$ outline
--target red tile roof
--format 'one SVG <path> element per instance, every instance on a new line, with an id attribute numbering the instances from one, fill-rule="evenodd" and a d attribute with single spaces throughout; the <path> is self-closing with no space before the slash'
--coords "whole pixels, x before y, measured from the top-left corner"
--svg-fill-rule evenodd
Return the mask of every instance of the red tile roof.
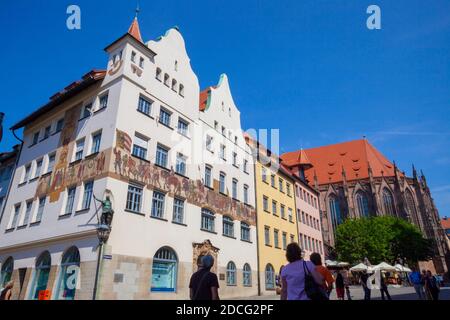
<path id="1" fill-rule="evenodd" d="M 450 229 L 450 218 L 446 218 L 448 217 L 441 219 L 441 222 L 443 229 Z"/>
<path id="2" fill-rule="evenodd" d="M 305 171 L 305 175 L 309 182 L 314 183 L 314 174 L 316 173 L 319 185 L 324 184 L 340 182 L 343 180 L 342 171 L 344 168 L 346 175 L 347 181 L 359 179 L 364 179 L 369 177 L 368 169 L 370 165 L 374 177 L 389 176 L 394 176 L 394 165 L 388 160 L 365 139 L 362 139 L 309 149 L 286 153 L 281 156 L 285 163 L 291 167 L 296 165 L 303 164 L 308 161 L 314 166 Z"/>
<path id="3" fill-rule="evenodd" d="M 143 43 L 143 41 L 141 35 L 138 21 L 137 17 L 135 17 L 132 23 L 129 28 L 128 33 L 134 37 L 137 40 Z"/>

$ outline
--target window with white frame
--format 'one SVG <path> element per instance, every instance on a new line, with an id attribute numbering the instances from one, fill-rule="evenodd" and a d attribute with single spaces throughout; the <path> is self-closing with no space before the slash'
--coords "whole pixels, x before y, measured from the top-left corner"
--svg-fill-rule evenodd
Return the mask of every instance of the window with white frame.
<path id="1" fill-rule="evenodd" d="M 100 96 L 99 101 L 99 110 L 107 107 L 108 101 L 108 93 L 107 93 Z"/>
<path id="2" fill-rule="evenodd" d="M 238 181 L 237 179 L 233 179 L 232 182 L 232 198 L 237 199 L 238 197 L 237 192 L 238 194 Z"/>
<path id="3" fill-rule="evenodd" d="M 176 167 L 175 171 L 179 174 L 183 175 L 184 177 L 186 174 L 186 158 L 183 154 L 179 153 L 177 153 L 176 160 Z"/>
<path id="4" fill-rule="evenodd" d="M 55 153 L 48 155 L 48 160 L 47 173 L 48 173 L 52 172 L 54 167 L 56 155 Z"/>
<path id="5" fill-rule="evenodd" d="M 270 246 L 270 227 L 266 226 L 265 226 L 264 230 L 264 234 L 265 244 L 266 245 Z"/>
<path id="6" fill-rule="evenodd" d="M 183 84 L 179 84 L 179 95 L 183 97 L 184 97 L 184 86 Z"/>
<path id="7" fill-rule="evenodd" d="M 28 224 L 31 214 L 33 201 L 31 200 L 26 203 L 25 214 L 22 222 L 22 226 L 26 226 Z"/>
<path id="8" fill-rule="evenodd" d="M 249 224 L 245 223 L 246 222 L 241 222 L 241 240 L 248 241 L 250 241 L 250 228 Z"/>
<path id="9" fill-rule="evenodd" d="M 249 204 L 248 193 L 249 187 L 248 185 L 244 185 L 243 190 L 243 200 L 244 204 Z"/>
<path id="10" fill-rule="evenodd" d="M 212 137 L 208 135 L 206 137 L 206 149 L 209 151 L 213 151 L 213 146 L 212 148 L 213 142 L 213 137 Z"/>
<path id="11" fill-rule="evenodd" d="M 46 201 L 46 197 L 41 197 L 39 200 L 38 208 L 35 220 L 35 222 L 40 222 L 42 219 L 44 213 L 44 209 Z"/>
<path id="12" fill-rule="evenodd" d="M 184 221 L 184 207 L 185 201 L 181 199 L 177 198 L 174 198 L 173 211 L 173 222 L 179 223 L 183 223 Z"/>
<path id="13" fill-rule="evenodd" d="M 223 216 L 223 235 L 230 237 L 234 237 L 234 224 L 233 219 L 229 218 L 231 217 Z"/>
<path id="14" fill-rule="evenodd" d="M 235 286 L 236 284 L 236 267 L 234 263 L 235 262 L 230 261 L 227 265 L 226 274 L 226 282 L 228 286 Z"/>
<path id="15" fill-rule="evenodd" d="M 250 287 L 252 284 L 252 274 L 250 265 L 247 263 L 245 263 L 243 269 L 243 286 L 248 287 Z"/>
<path id="16" fill-rule="evenodd" d="M 39 131 L 35 133 L 34 133 L 33 137 L 32 144 L 33 145 L 37 144 L 39 140 Z"/>
<path id="17" fill-rule="evenodd" d="M 76 148 L 75 152 L 74 161 L 77 161 L 82 159 L 83 157 L 84 147 L 85 143 L 85 139 L 84 138 L 76 142 Z"/>
<path id="18" fill-rule="evenodd" d="M 172 90 L 176 92 L 177 90 L 177 83 L 176 79 L 172 79 L 172 87 L 171 85 Z"/>
<path id="19" fill-rule="evenodd" d="M 287 244 L 287 236 L 286 232 L 283 232 L 282 235 L 282 249 L 285 250 L 286 250 Z"/>
<path id="20" fill-rule="evenodd" d="M 157 147 L 156 154 L 156 158 L 155 163 L 159 166 L 166 168 L 168 164 L 168 149 L 158 144 Z"/>
<path id="21" fill-rule="evenodd" d="M 244 173 L 248 173 L 248 160 L 244 159 L 243 165 L 243 169 Z"/>
<path id="22" fill-rule="evenodd" d="M 163 108 L 160 109 L 160 114 L 159 121 L 160 123 L 166 126 L 170 126 L 171 113 L 165 109 Z"/>
<path id="23" fill-rule="evenodd" d="M 272 214 L 277 215 L 277 202 L 274 200 L 272 200 Z"/>
<path id="24" fill-rule="evenodd" d="M 84 191 L 83 195 L 82 204 L 81 210 L 86 210 L 90 208 L 90 205 L 93 192 L 93 181 L 89 181 L 91 182 L 86 182 L 84 185 Z"/>
<path id="25" fill-rule="evenodd" d="M 279 231 L 278 229 L 274 229 L 274 246 L 275 248 L 279 248 Z"/>
<path id="26" fill-rule="evenodd" d="M 178 133 L 179 133 L 185 136 L 188 136 L 188 130 L 189 124 L 185 121 L 183 119 L 179 118 L 178 120 L 178 124 L 177 129 Z"/>
<path id="27" fill-rule="evenodd" d="M 19 203 L 14 206 L 13 216 L 9 229 L 12 229 L 16 227 L 20 214 L 21 204 Z"/>
<path id="28" fill-rule="evenodd" d="M 282 218 L 283 218 L 287 217 L 285 215 L 285 205 L 281 204 L 280 207 L 280 213 Z"/>
<path id="29" fill-rule="evenodd" d="M 139 66 L 139 67 L 143 69 L 144 67 L 144 63 L 145 61 L 143 57 L 140 57 Z"/>
<path id="30" fill-rule="evenodd" d="M 219 192 L 225 194 L 226 190 L 226 177 L 225 173 L 221 172 L 219 178 Z"/>
<path id="31" fill-rule="evenodd" d="M 128 188 L 127 196 L 126 209 L 127 210 L 134 212 L 141 212 L 142 198 L 143 192 L 143 188 L 139 186 L 135 185 L 129 185 Z"/>
<path id="32" fill-rule="evenodd" d="M 204 183 L 207 187 L 211 187 L 212 183 L 212 170 L 211 166 L 207 165 L 205 167 L 205 172 Z"/>
<path id="33" fill-rule="evenodd" d="M 284 182 L 283 184 L 283 179 L 279 178 L 279 188 L 280 192 L 284 192 L 284 187 L 283 189 Z"/>
<path id="34" fill-rule="evenodd" d="M 226 146 L 222 144 L 220 146 L 220 151 L 219 156 L 222 160 L 226 160 Z"/>
<path id="35" fill-rule="evenodd" d="M 31 168 L 31 164 L 29 164 L 25 166 L 25 169 L 23 178 L 22 183 L 24 183 L 28 181 L 30 177 Z"/>
<path id="36" fill-rule="evenodd" d="M 147 159 L 148 141 L 148 139 L 141 135 L 136 133 L 134 137 L 133 149 L 132 150 L 132 155 L 137 157 L 141 159 Z"/>
<path id="37" fill-rule="evenodd" d="M 237 153 L 235 152 L 233 152 L 232 157 L 232 164 L 237 167 L 238 166 L 237 161 Z"/>
<path id="38" fill-rule="evenodd" d="M 82 119 L 86 118 L 90 116 L 92 112 L 92 103 L 88 103 L 88 104 L 84 106 L 82 111 L 81 118 Z"/>
<path id="39" fill-rule="evenodd" d="M 142 96 L 139 97 L 138 106 L 138 111 L 150 116 L 153 103 L 154 102 Z"/>
<path id="40" fill-rule="evenodd" d="M 44 133 L 43 140 L 48 138 L 50 136 L 51 132 L 51 126 L 47 126 L 44 130 Z"/>
<path id="41" fill-rule="evenodd" d="M 134 51 L 132 51 L 131 56 L 131 60 L 134 64 L 135 62 L 136 56 L 136 52 Z"/>
<path id="42" fill-rule="evenodd" d="M 95 133 L 92 136 L 92 141 L 91 154 L 94 154 L 99 152 L 100 151 L 100 147 L 101 141 L 102 131 Z"/>
<path id="43" fill-rule="evenodd" d="M 72 187 L 67 190 L 67 198 L 65 210 L 65 214 L 71 214 L 73 211 L 75 197 L 76 191 L 76 187 Z"/>
<path id="44" fill-rule="evenodd" d="M 36 161 L 36 168 L 34 177 L 36 178 L 40 176 L 42 173 L 43 159 L 40 159 Z"/>
<path id="45" fill-rule="evenodd" d="M 263 182 L 267 182 L 267 169 L 264 167 L 262 167 L 261 176 L 262 176 L 262 180 Z"/>
<path id="46" fill-rule="evenodd" d="M 201 229 L 204 230 L 211 232 L 214 232 L 215 230 L 215 217 L 214 213 L 210 210 L 205 208 L 202 208 L 202 212 Z"/>
<path id="47" fill-rule="evenodd" d="M 64 123 L 64 119 L 62 118 L 58 120 L 56 124 L 55 131 L 55 133 L 59 132 L 63 129 Z"/>
<path id="48" fill-rule="evenodd" d="M 164 83 L 168 88 L 169 86 L 170 76 L 166 73 L 164 75 Z"/>
<path id="49" fill-rule="evenodd" d="M 288 208 L 288 217 L 290 222 L 294 221 L 293 220 L 293 212 L 292 208 Z"/>
<path id="50" fill-rule="evenodd" d="M 263 196 L 263 210 L 268 212 L 269 210 L 269 203 L 268 205 L 269 200 L 267 196 Z"/>
<path id="51" fill-rule="evenodd" d="M 151 216 L 157 218 L 161 218 L 161 220 L 164 216 L 164 210 L 165 194 L 161 192 L 157 191 L 154 191 L 153 194 L 152 205 Z"/>

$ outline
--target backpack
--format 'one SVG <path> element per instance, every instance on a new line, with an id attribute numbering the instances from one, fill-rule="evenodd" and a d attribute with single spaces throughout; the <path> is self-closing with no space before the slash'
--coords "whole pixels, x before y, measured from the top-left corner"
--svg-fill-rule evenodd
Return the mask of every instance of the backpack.
<path id="1" fill-rule="evenodd" d="M 303 261 L 304 273 L 305 271 L 304 282 L 305 280 L 304 286 L 305 292 L 309 299 L 318 301 L 322 301 L 329 300 L 328 296 L 320 285 L 316 283 L 307 266 L 305 261 Z"/>

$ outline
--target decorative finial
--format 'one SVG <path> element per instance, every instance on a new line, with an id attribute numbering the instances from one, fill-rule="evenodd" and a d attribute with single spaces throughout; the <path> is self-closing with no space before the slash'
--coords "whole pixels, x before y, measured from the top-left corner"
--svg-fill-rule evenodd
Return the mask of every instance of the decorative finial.
<path id="1" fill-rule="evenodd" d="M 135 18 L 137 18 L 140 11 L 140 9 L 139 0 L 137 0 L 137 5 L 135 11 Z"/>

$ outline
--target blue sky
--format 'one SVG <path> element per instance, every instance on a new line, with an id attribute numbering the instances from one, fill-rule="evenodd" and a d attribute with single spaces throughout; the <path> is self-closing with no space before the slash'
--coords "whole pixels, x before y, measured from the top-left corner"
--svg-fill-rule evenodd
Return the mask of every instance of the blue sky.
<path id="1" fill-rule="evenodd" d="M 412 162 L 425 173 L 441 215 L 450 215 L 450 2 L 446 0 L 423 1 L 339 0 L 265 1 L 261 0 L 231 1 L 183 1 L 141 0 L 140 26 L 144 40 L 154 39 L 176 24 L 185 38 L 192 65 L 199 78 L 202 88 L 217 82 L 221 73 L 228 73 L 235 101 L 241 111 L 243 126 L 247 128 L 280 128 L 281 151 L 285 152 L 360 138 L 364 135 L 383 153 L 409 174 Z M 45 5 L 35 1 L 0 0 L 0 35 L 3 40 L 0 78 L 2 99 L 0 110 L 6 113 L 4 127 L 8 127 L 47 101 L 50 96 L 93 68 L 106 68 L 106 56 L 102 49 L 126 31 L 134 15 L 135 1 L 126 0 L 116 1 L 44 1 Z M 82 14 L 82 30 L 70 31 L 66 28 L 66 7 L 71 4 L 79 4 Z M 382 30 L 369 31 L 366 27 L 366 9 L 372 3 L 381 7 Z M 0 150 L 8 150 L 16 141 L 8 130 L 0 146 Z"/>

